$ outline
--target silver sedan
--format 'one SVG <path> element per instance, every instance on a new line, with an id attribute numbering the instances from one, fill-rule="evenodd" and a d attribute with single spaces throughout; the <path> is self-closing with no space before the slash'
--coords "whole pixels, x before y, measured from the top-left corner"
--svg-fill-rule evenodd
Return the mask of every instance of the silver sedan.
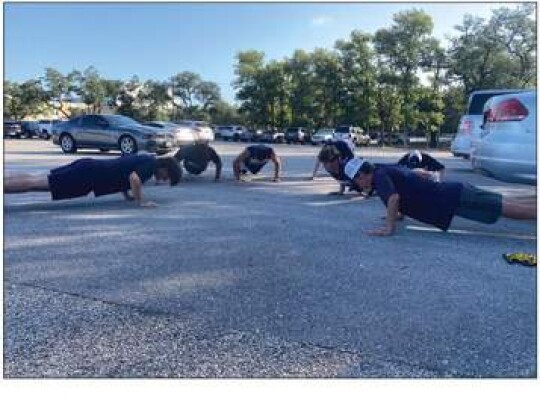
<path id="1" fill-rule="evenodd" d="M 535 184 L 537 179 L 536 148 L 537 135 L 536 130 L 536 91 L 522 93 L 510 94 L 493 97 L 489 99 L 484 108 L 484 122 L 480 138 L 472 148 L 471 160 L 473 168 L 499 179 L 506 181 L 531 184 Z"/>

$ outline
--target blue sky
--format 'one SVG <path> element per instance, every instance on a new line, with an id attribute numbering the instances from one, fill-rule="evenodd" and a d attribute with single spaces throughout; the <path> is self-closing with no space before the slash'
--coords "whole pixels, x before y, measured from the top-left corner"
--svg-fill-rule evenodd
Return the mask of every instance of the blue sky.
<path id="1" fill-rule="evenodd" d="M 357 29 L 370 33 L 392 24 L 392 14 L 415 7 L 422 9 L 432 16 L 435 26 L 434 35 L 440 39 L 453 32 L 453 26 L 460 23 L 465 13 L 489 18 L 491 8 L 505 6 L 500 3 L 372 3 L 368 4 L 326 3 L 243 3 L 220 4 L 216 3 L 32 3 L 4 3 L 4 79 L 22 81 L 41 76 L 46 67 L 53 67 L 66 74 L 73 69 L 81 70 L 91 65 L 95 66 L 102 76 L 113 79 L 128 79 L 136 73 L 141 79 L 166 80 L 174 74 L 186 70 L 198 73 L 203 79 L 217 82 L 221 88 L 223 97 L 231 103 L 234 99 L 234 92 L 230 84 L 234 77 L 235 54 L 239 51 L 251 49 L 263 51 L 268 59 L 281 59 L 292 54 L 295 49 L 311 50 L 317 47 L 331 48 L 337 39 L 347 38 L 352 30 Z"/>

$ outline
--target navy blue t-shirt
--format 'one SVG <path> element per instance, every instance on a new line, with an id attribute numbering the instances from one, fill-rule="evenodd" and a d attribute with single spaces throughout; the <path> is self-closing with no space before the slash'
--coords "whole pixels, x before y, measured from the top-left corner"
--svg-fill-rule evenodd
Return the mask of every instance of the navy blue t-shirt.
<path id="1" fill-rule="evenodd" d="M 399 194 L 399 211 L 404 215 L 425 223 L 430 224 L 446 231 L 449 226 L 458 206 L 463 185 L 458 182 L 434 182 L 418 176 L 412 171 L 396 165 L 376 165 L 373 175 L 373 186 L 386 206 L 390 196 L 395 193 Z"/>
<path id="2" fill-rule="evenodd" d="M 156 165 L 156 157 L 149 155 L 132 155 L 110 160 L 94 160 L 92 173 L 93 183 L 93 190 L 96 197 L 98 196 L 126 191 L 130 189 L 129 177 L 132 172 L 136 172 L 142 183 L 144 183 L 153 176 Z"/>
<path id="3" fill-rule="evenodd" d="M 262 144 L 255 145 L 249 146 L 245 149 L 248 151 L 249 155 L 243 162 L 246 167 L 254 174 L 258 173 L 260 170 L 267 162 L 272 156 L 274 151 L 271 147 L 266 146 Z"/>

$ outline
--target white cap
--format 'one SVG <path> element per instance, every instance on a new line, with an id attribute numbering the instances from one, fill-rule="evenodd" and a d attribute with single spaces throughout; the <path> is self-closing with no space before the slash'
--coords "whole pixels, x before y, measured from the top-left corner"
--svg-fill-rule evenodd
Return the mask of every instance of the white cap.
<path id="1" fill-rule="evenodd" d="M 352 180 L 355 177 L 365 161 L 359 158 L 354 158 L 350 160 L 349 160 L 345 166 L 344 170 L 345 174 L 348 178 Z"/>

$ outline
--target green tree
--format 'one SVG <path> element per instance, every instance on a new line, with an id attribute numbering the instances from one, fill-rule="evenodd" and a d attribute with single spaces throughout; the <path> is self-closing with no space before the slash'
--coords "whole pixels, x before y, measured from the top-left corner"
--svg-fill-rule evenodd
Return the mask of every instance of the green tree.
<path id="1" fill-rule="evenodd" d="M 143 120 L 144 111 L 142 112 L 138 103 L 139 98 L 139 94 L 144 86 L 135 74 L 132 78 L 124 83 L 121 88 L 117 99 L 118 105 L 117 113 L 131 117 L 137 120 Z"/>
<path id="2" fill-rule="evenodd" d="M 296 50 L 286 64 L 286 73 L 290 79 L 290 93 L 291 125 L 301 126 L 314 127 L 316 123 L 317 105 L 316 107 L 314 84 L 314 72 L 313 61 L 310 55 L 306 52 L 302 50 Z"/>
<path id="3" fill-rule="evenodd" d="M 138 99 L 141 105 L 141 109 L 140 116 L 145 120 L 168 120 L 169 116 L 167 109 L 172 99 L 168 92 L 169 88 L 169 83 L 164 81 L 163 82 L 151 80 L 149 80 L 144 83 L 138 96 Z"/>
<path id="4" fill-rule="evenodd" d="M 80 76 L 80 72 L 74 71 L 66 75 L 53 68 L 46 68 L 44 77 L 40 79 L 45 85 L 45 89 L 48 95 L 49 103 L 53 104 L 57 104 L 57 109 L 66 117 L 70 117 L 70 113 L 66 109 L 66 100 L 70 99 L 72 92 L 77 90 L 76 80 Z"/>
<path id="5" fill-rule="evenodd" d="M 90 66 L 81 73 L 75 70 L 72 76 L 74 83 L 74 92 L 80 96 L 83 102 L 88 106 L 88 110 L 92 113 L 101 113 L 102 106 L 105 101 L 106 95 L 106 90 L 104 81 L 95 67 Z"/>
<path id="6" fill-rule="evenodd" d="M 516 88 L 536 86 L 536 23 L 534 19 L 534 4 L 523 4 L 514 9 L 504 7 L 494 10 L 490 19 L 486 20 L 468 15 L 464 17 L 462 24 L 455 27 L 459 34 L 450 38 L 448 79 L 462 87 L 467 95 L 473 90 L 491 88 Z"/>
<path id="7" fill-rule="evenodd" d="M 43 88 L 39 80 L 29 80 L 20 84 L 8 81 L 4 81 L 4 119 L 10 119 L 21 120 L 28 116 L 31 116 L 47 112 L 50 108 L 47 103 L 48 101 L 48 95 Z"/>
<path id="8" fill-rule="evenodd" d="M 235 73 L 236 77 L 233 83 L 233 87 L 237 90 L 236 98 L 240 103 L 239 111 L 247 116 L 249 122 L 255 124 L 264 124 L 266 120 L 267 105 L 264 93 L 264 88 L 261 83 L 261 78 L 264 67 L 264 53 L 252 50 L 240 52 L 236 55 Z"/>
<path id="9" fill-rule="evenodd" d="M 347 41 L 341 40 L 336 42 L 335 47 L 339 54 L 341 68 L 342 82 L 341 94 L 342 92 L 343 115 L 340 121 L 353 124 L 359 124 L 368 130 L 381 124 L 378 114 L 376 89 L 377 85 L 377 74 L 376 67 L 374 63 L 374 52 L 371 46 L 372 35 L 358 31 L 353 31 Z"/>
<path id="10" fill-rule="evenodd" d="M 313 91 L 312 98 L 314 102 L 313 109 L 310 110 L 315 116 L 319 125 L 330 126 L 328 125 L 336 126 L 341 113 L 341 103 L 343 100 L 343 83 L 342 68 L 339 59 L 338 53 L 324 49 L 318 48 L 311 55 L 313 74 L 311 85 Z"/>
<path id="11" fill-rule="evenodd" d="M 415 109 L 416 101 L 414 100 L 415 90 L 419 83 L 418 74 L 419 68 L 427 66 L 426 56 L 431 55 L 435 41 L 431 35 L 433 28 L 433 22 L 431 17 L 423 11 L 415 9 L 398 13 L 393 17 L 394 23 L 389 29 L 380 29 L 375 33 L 374 42 L 375 49 L 384 63 L 394 71 L 399 81 L 399 88 L 403 98 L 404 127 L 406 132 L 415 127 L 414 119 L 417 115 Z"/>
<path id="12" fill-rule="evenodd" d="M 199 74 L 191 72 L 185 71 L 173 76 L 170 80 L 174 99 L 181 99 L 181 114 L 184 119 L 199 119 L 208 120 L 210 115 L 209 111 L 215 103 L 221 99 L 220 91 L 219 87 L 216 83 L 208 81 L 203 81 Z"/>

